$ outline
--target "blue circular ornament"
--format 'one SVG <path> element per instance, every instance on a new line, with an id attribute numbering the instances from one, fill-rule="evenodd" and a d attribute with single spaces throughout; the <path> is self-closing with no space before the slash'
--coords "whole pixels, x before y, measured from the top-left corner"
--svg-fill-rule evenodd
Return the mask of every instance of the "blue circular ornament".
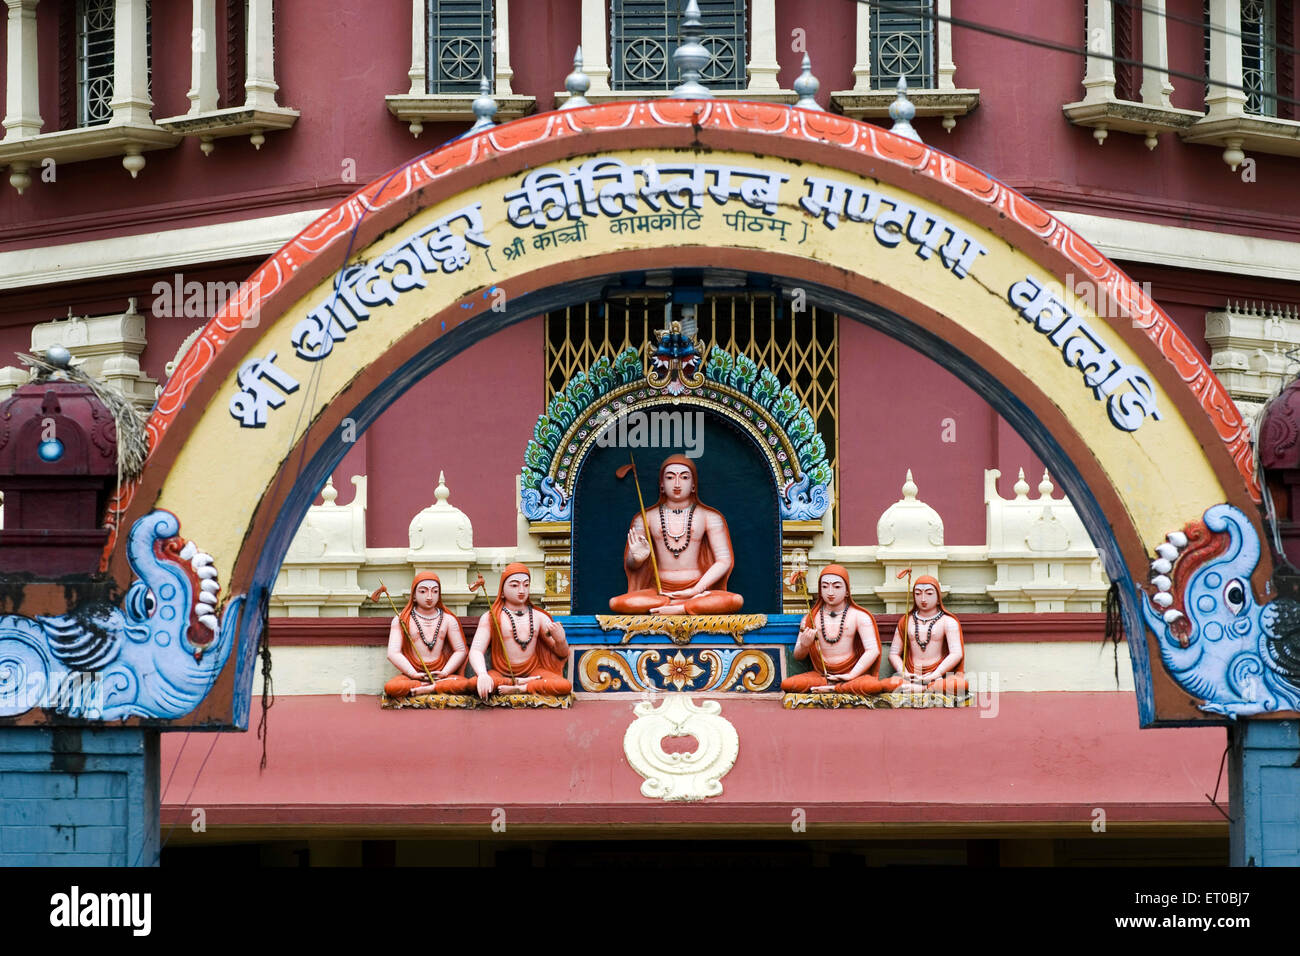
<path id="1" fill-rule="evenodd" d="M 58 439 L 49 439 L 51 440 L 42 441 L 38 447 L 38 454 L 42 461 L 49 462 L 56 462 L 63 456 L 64 450 L 63 444 Z"/>

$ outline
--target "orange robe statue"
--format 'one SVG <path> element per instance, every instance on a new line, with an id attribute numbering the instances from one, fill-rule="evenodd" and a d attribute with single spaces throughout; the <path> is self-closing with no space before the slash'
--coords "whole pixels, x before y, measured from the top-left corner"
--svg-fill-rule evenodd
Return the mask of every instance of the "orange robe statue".
<path id="1" fill-rule="evenodd" d="M 442 602 L 440 579 L 434 572 L 424 571 L 416 574 L 405 606 L 392 623 L 388 648 L 388 659 L 403 672 L 386 683 L 384 691 L 390 698 L 401 698 L 411 694 L 438 693 L 463 694 L 472 693 L 474 682 L 463 675 L 467 652 L 458 621 Z M 417 655 L 417 646 L 423 649 Z"/>
<path id="2" fill-rule="evenodd" d="M 543 610 L 534 606 L 529 598 L 530 573 L 526 565 L 513 562 L 503 570 L 496 600 L 480 619 L 470 651 L 470 660 L 477 674 L 476 685 L 480 697 L 486 698 L 493 693 L 523 692 L 551 696 L 566 696 L 572 692 L 572 683 L 562 675 L 569 652 L 562 626 Z"/>
<path id="3" fill-rule="evenodd" d="M 871 614 L 851 599 L 848 571 L 840 565 L 829 565 L 819 574 L 817 599 L 801 623 L 800 637 L 795 646 L 794 655 L 797 660 L 811 656 L 814 670 L 788 677 L 782 681 L 781 690 L 788 693 L 837 693 L 863 695 L 877 694 L 894 690 L 904 681 L 900 678 L 879 679 L 882 647 L 874 619 Z"/>
<path id="4" fill-rule="evenodd" d="M 661 465 L 659 476 L 660 498 L 645 514 L 649 530 L 638 513 L 633 519 L 623 554 L 629 592 L 610 599 L 610 610 L 622 614 L 677 614 L 700 615 L 737 613 L 743 605 L 743 597 L 727 590 L 728 578 L 735 565 L 727 523 L 719 512 L 700 503 L 698 496 L 698 475 L 694 462 L 681 454 L 669 456 Z M 657 563 L 659 587 L 654 576 Z"/>
<path id="5" fill-rule="evenodd" d="M 935 577 L 925 575 L 915 579 L 913 586 L 913 608 L 899 620 L 890 648 L 891 664 L 904 681 L 899 690 L 910 693 L 923 692 L 954 695 L 967 693 L 968 684 L 964 676 L 964 641 L 959 620 L 943 607 L 941 585 Z"/>

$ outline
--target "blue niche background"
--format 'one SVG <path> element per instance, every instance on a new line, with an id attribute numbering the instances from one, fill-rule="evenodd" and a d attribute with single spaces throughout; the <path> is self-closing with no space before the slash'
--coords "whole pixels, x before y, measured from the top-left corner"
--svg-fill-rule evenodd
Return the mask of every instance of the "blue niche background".
<path id="1" fill-rule="evenodd" d="M 751 440 L 724 417 L 704 410 L 704 433 L 700 457 L 693 459 L 700 478 L 699 501 L 721 512 L 728 524 L 735 560 L 727 589 L 744 596 L 743 612 L 772 614 L 781 612 L 781 526 L 777 494 L 767 462 Z M 634 454 L 646 508 L 650 509 L 658 498 L 658 470 L 664 459 L 675 453 L 686 454 L 685 446 L 633 449 L 595 445 L 584 460 L 575 486 L 572 525 L 572 614 L 609 614 L 609 599 L 628 590 L 623 558 L 629 525 L 639 509 L 631 474 L 619 481 L 615 471 L 629 462 L 629 451 Z M 666 404 L 659 409 L 690 414 L 699 408 Z M 649 406 L 638 406 L 638 411 L 652 411 Z"/>

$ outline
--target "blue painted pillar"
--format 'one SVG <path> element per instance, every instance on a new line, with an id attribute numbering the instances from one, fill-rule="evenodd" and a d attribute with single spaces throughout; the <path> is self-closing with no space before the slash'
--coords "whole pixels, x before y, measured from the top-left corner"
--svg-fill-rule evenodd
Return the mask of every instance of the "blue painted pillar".
<path id="1" fill-rule="evenodd" d="M 1232 821 L 1230 827 L 1230 861 L 1232 866 L 1300 866 L 1300 721 L 1268 721 L 1244 719 L 1229 728 L 1230 750 L 1229 780 L 1232 806 Z"/>
<path id="2" fill-rule="evenodd" d="M 98 729 L 68 728 L 0 728 L 0 866 L 156 866 L 159 848 L 160 778 L 159 731 L 128 728 Z"/>

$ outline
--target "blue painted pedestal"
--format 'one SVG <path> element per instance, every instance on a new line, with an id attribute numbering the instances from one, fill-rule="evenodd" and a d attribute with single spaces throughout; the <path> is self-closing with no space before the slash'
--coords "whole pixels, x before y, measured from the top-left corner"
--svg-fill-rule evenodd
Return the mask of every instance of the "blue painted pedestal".
<path id="1" fill-rule="evenodd" d="M 78 728 L 0 728 L 0 866 L 156 866 L 159 851 L 160 755 L 159 732 L 130 728 L 93 730 Z"/>
<path id="2" fill-rule="evenodd" d="M 1300 721 L 1257 721 L 1246 719 L 1229 728 L 1230 752 L 1229 780 L 1233 801 L 1230 834 L 1230 861 L 1233 866 L 1300 866 Z"/>

